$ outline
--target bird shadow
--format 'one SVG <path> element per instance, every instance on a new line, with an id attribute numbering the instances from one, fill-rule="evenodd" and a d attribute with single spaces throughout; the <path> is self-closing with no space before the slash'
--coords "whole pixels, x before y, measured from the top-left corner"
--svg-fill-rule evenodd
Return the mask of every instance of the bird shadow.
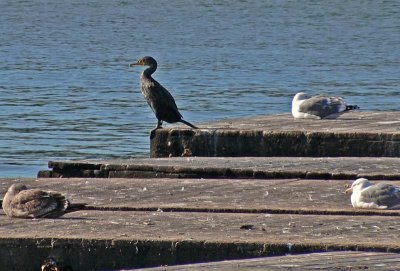
<path id="1" fill-rule="evenodd" d="M 91 218 L 77 217 L 62 217 L 58 218 L 52 218 L 55 219 L 72 220 L 81 221 L 93 221 L 97 220 L 95 218 Z M 52 219 L 50 218 L 43 218 L 46 219 Z"/>

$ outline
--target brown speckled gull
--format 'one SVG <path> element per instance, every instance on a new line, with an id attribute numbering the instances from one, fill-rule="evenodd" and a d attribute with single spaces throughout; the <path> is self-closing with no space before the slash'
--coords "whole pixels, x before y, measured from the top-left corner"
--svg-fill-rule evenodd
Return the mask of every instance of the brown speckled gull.
<path id="1" fill-rule="evenodd" d="M 55 218 L 63 215 L 70 204 L 70 202 L 61 193 L 53 191 L 44 191 L 37 189 L 29 189 L 23 184 L 18 183 L 11 185 L 4 197 L 2 204 L 2 207 L 7 216 L 14 218 L 39 218 L 43 217 L 50 218 Z"/>

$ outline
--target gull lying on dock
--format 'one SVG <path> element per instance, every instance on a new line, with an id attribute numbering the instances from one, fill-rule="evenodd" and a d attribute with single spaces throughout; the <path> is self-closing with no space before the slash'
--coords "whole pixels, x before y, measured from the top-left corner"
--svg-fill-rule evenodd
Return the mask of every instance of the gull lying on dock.
<path id="1" fill-rule="evenodd" d="M 43 217 L 50 218 L 57 218 L 67 212 L 73 211 L 73 209 L 78 209 L 84 206 L 86 204 L 75 204 L 72 206 L 70 202 L 61 193 L 53 191 L 44 191 L 37 189 L 29 189 L 23 184 L 18 183 L 11 185 L 4 197 L 2 204 L 2 207 L 7 216 L 14 218 L 39 218 Z"/>
<path id="2" fill-rule="evenodd" d="M 346 190 L 346 193 L 352 193 L 351 198 L 351 202 L 354 208 L 362 208 L 385 209 L 400 209 L 400 192 L 399 188 L 393 185 L 385 183 L 379 183 L 375 185 L 364 178 L 360 178 L 353 182 L 350 188 Z"/>
<path id="3" fill-rule="evenodd" d="M 312 97 L 309 97 L 305 92 L 300 92 L 295 95 L 292 102 L 292 114 L 294 118 L 311 118 L 316 119 L 331 118 L 336 118 L 342 114 L 359 108 L 357 105 L 347 105 L 342 97 L 332 97 L 320 95 Z"/>

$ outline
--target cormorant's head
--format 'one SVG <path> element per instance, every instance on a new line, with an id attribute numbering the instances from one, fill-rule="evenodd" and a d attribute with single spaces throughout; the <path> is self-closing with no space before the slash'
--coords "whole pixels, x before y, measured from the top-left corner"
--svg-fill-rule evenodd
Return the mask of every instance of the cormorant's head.
<path id="1" fill-rule="evenodd" d="M 130 64 L 129 66 L 153 66 L 157 65 L 157 63 L 155 59 L 149 56 L 146 56 L 142 58 L 135 63 Z"/>

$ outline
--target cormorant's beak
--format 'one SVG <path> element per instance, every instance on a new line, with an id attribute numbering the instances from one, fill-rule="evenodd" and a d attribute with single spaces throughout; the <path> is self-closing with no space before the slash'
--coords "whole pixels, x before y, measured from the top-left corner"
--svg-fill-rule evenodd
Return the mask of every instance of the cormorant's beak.
<path id="1" fill-rule="evenodd" d="M 143 65 L 141 61 L 140 60 L 134 63 L 129 64 L 130 67 L 135 66 L 139 66 Z"/>
<path id="2" fill-rule="evenodd" d="M 346 189 L 345 192 L 347 194 L 349 194 L 353 192 L 353 190 L 351 186 L 350 188 Z"/>

